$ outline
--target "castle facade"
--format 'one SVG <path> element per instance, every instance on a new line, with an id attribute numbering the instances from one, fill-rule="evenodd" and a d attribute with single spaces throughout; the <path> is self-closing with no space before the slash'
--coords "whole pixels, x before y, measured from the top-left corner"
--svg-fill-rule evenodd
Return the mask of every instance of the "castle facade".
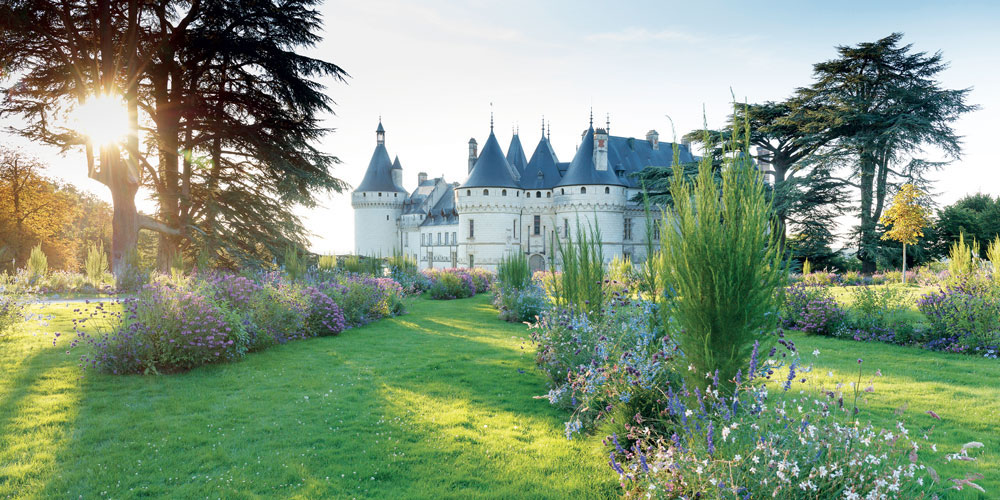
<path id="1" fill-rule="evenodd" d="M 469 140 L 468 176 L 463 183 L 449 183 L 443 178 L 429 179 L 426 173 L 417 174 L 418 186 L 410 193 L 402 187 L 402 167 L 397 157 L 391 161 L 385 145 L 385 131 L 380 120 L 376 133 L 376 146 L 362 182 L 351 195 L 355 216 L 355 253 L 386 256 L 401 253 L 415 258 L 421 269 L 440 267 L 481 267 L 493 270 L 505 255 L 519 251 L 526 255 L 532 270 L 547 270 L 552 261 L 560 267 L 553 242 L 576 238 L 577 224 L 584 229 L 595 224 L 600 230 L 605 260 L 624 255 L 641 262 L 646 256 L 646 216 L 642 204 L 633 201 L 641 190 L 635 175 L 646 166 L 672 166 L 674 144 L 660 142 L 657 131 L 651 129 L 643 139 L 610 135 L 609 128 L 587 128 L 571 161 L 560 162 L 544 131 L 530 158 L 526 156 L 518 134 L 514 133 L 505 154 L 492 128 L 480 153 L 476 139 Z M 695 161 L 688 144 L 678 144 L 681 162 Z"/>

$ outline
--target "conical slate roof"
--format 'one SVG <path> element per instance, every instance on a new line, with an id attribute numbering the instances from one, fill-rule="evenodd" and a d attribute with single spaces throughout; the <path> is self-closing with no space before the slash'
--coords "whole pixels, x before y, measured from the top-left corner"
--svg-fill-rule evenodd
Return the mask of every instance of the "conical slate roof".
<path id="1" fill-rule="evenodd" d="M 492 130 L 463 187 L 502 187 L 519 188 L 519 184 L 515 179 L 512 168 L 506 159 L 500 146 Z"/>
<path id="2" fill-rule="evenodd" d="M 521 184 L 524 189 L 548 189 L 554 186 L 560 181 L 561 177 L 557 165 L 558 161 L 550 143 L 547 138 L 543 135 L 538 144 L 530 160 L 527 165 L 521 178 Z"/>
<path id="3" fill-rule="evenodd" d="M 519 177 L 523 174 L 527 165 L 527 159 L 518 134 L 515 133 L 512 137 L 506 156 L 506 158 L 509 164 L 516 169 Z"/>
<path id="4" fill-rule="evenodd" d="M 389 155 L 383 143 L 376 146 L 364 177 L 362 181 L 355 190 L 355 192 L 371 191 L 394 192 L 406 193 L 405 189 L 395 184 L 393 180 L 391 171 L 393 164 L 390 160 Z"/>
<path id="5" fill-rule="evenodd" d="M 399 155 L 395 156 L 395 157 L 391 167 L 391 169 L 395 170 L 397 169 L 402 170 L 402 169 L 398 156 Z"/>
<path id="6" fill-rule="evenodd" d="M 594 139 L 594 130 L 590 127 L 584 138 L 565 174 L 556 186 L 587 185 L 614 185 L 621 186 L 625 185 L 614 172 L 614 166 L 609 164 L 606 170 L 600 171 L 596 169 L 593 161 Z"/>

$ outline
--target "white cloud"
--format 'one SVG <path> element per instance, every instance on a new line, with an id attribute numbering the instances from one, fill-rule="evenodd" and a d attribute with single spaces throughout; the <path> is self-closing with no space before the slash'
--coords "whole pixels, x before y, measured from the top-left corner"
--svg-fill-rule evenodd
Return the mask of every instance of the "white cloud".
<path id="1" fill-rule="evenodd" d="M 687 33 L 681 31 L 671 30 L 650 31 L 645 28 L 630 27 L 623 30 L 614 32 L 607 32 L 592 34 L 585 37 L 590 41 L 606 41 L 624 43 L 633 43 L 654 42 L 658 41 L 667 42 L 681 42 L 691 44 L 703 42 L 703 38 Z"/>

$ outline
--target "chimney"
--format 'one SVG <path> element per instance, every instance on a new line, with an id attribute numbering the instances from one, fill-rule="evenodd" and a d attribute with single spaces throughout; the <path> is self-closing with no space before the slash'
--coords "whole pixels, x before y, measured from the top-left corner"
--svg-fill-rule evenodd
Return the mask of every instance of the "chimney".
<path id="1" fill-rule="evenodd" d="M 468 170 L 470 174 L 472 170 L 478 157 L 477 147 L 477 143 L 474 138 L 470 138 L 469 143 L 469 147 Z"/>
<path id="2" fill-rule="evenodd" d="M 599 128 L 594 131 L 594 143 L 593 160 L 596 170 L 601 171 L 606 171 L 608 168 L 608 134 L 607 129 Z"/>
<path id="3" fill-rule="evenodd" d="M 658 150 L 659 148 L 658 132 L 655 130 L 649 130 L 646 135 L 646 139 L 651 145 L 654 150 Z"/>
<path id="4" fill-rule="evenodd" d="M 418 185 L 422 184 L 427 180 L 428 176 L 429 175 L 425 172 L 420 172 L 417 177 L 418 183 Z"/>

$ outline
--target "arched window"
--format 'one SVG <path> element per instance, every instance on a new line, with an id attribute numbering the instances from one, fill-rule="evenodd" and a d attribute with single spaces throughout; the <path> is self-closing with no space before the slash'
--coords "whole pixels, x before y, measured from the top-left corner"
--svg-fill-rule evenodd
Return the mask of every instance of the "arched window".
<path id="1" fill-rule="evenodd" d="M 381 191 L 380 193 L 379 191 L 378 196 L 381 197 L 382 195 Z"/>
<path id="2" fill-rule="evenodd" d="M 537 192 L 536 193 L 536 198 L 541 198 L 541 192 L 539 191 Z"/>
<path id="3" fill-rule="evenodd" d="M 516 191 L 516 196 L 519 197 L 520 192 L 518 191 Z"/>
<path id="4" fill-rule="evenodd" d="M 502 196 L 507 196 L 507 190 L 503 189 L 505 190 L 502 190 Z"/>
<path id="5" fill-rule="evenodd" d="M 547 198 L 551 198 L 552 192 L 547 192 L 546 195 Z"/>
<path id="6" fill-rule="evenodd" d="M 366 197 L 366 193 L 363 193 L 363 197 Z"/>
<path id="7" fill-rule="evenodd" d="M 389 215 L 386 215 L 386 219 L 388 222 L 389 218 Z"/>
<path id="8" fill-rule="evenodd" d="M 395 192 L 394 197 L 397 197 L 398 199 L 398 193 L 396 193 Z"/>
<path id="9" fill-rule="evenodd" d="M 587 192 L 586 187 L 581 187 L 580 193 L 582 194 L 586 194 Z"/>
<path id="10" fill-rule="evenodd" d="M 605 187 L 605 194 L 609 194 L 610 193 L 610 189 L 609 187 Z"/>
<path id="11" fill-rule="evenodd" d="M 563 188 L 561 188 L 561 195 L 564 195 L 565 193 L 565 189 Z"/>
<path id="12" fill-rule="evenodd" d="M 488 189 L 484 189 L 483 191 L 483 195 L 487 195 L 489 194 Z"/>
<path id="13" fill-rule="evenodd" d="M 467 190 L 467 196 L 471 196 L 471 190 Z"/>

